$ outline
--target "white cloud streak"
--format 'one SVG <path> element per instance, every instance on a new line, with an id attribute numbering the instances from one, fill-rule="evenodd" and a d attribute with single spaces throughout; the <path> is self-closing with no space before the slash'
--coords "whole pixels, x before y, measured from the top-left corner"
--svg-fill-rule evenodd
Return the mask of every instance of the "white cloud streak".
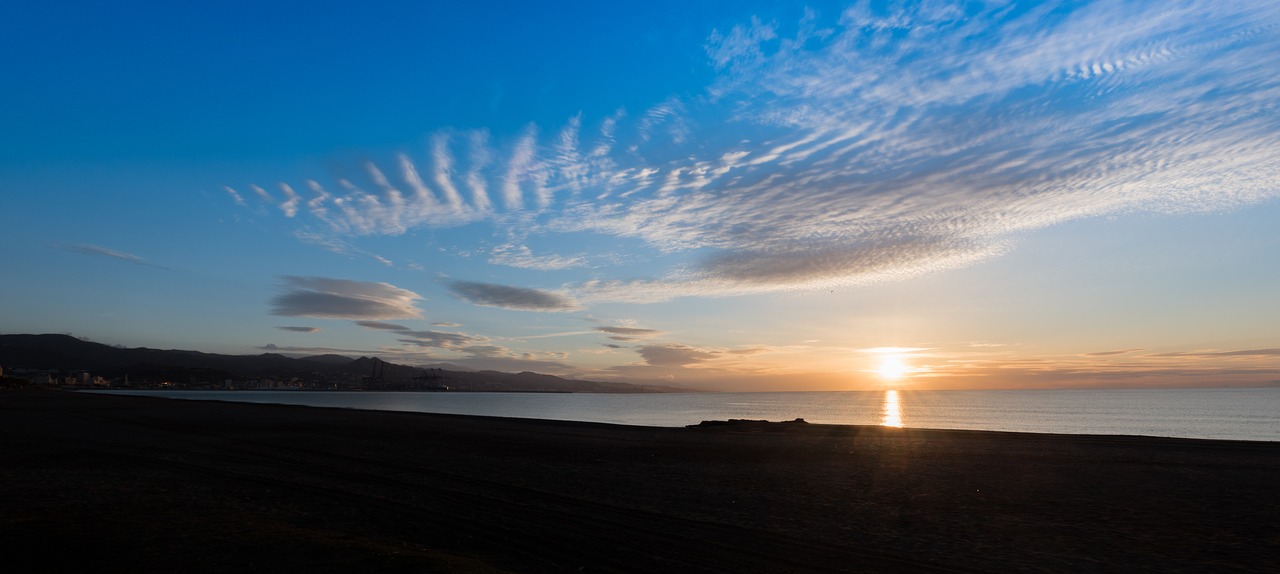
<path id="1" fill-rule="evenodd" d="M 229 195 L 232 199 L 235 204 L 241 206 L 245 206 L 247 205 L 242 196 L 234 189 L 229 186 L 224 186 L 223 188 Z"/>
<path id="2" fill-rule="evenodd" d="M 292 218 L 296 216 L 300 199 L 299 195 L 295 192 L 291 186 L 285 183 L 280 183 L 279 186 L 282 192 L 285 194 L 286 200 L 281 202 L 279 206 L 286 218 Z"/>
<path id="3" fill-rule="evenodd" d="M 487 131 L 476 131 L 471 133 L 469 137 L 471 166 L 466 175 L 466 183 L 472 194 L 473 204 L 478 211 L 487 212 L 493 208 L 488 192 L 488 185 L 483 173 L 488 167 L 492 160 L 491 153 L 489 149 L 488 136 Z"/>
<path id="4" fill-rule="evenodd" d="M 274 198 L 265 189 L 260 186 L 251 184 L 249 187 L 264 203 L 275 204 L 276 202 Z"/>
<path id="5" fill-rule="evenodd" d="M 510 160 L 508 164 L 503 183 L 503 191 L 506 207 L 510 210 L 518 210 L 523 208 L 523 193 L 521 182 L 525 179 L 532 168 L 537 147 L 537 130 L 535 126 L 530 125 L 514 146 Z"/>
<path id="6" fill-rule="evenodd" d="M 1004 253 L 1019 234 L 1072 220 L 1134 211 L 1201 212 L 1229 210 L 1280 196 L 1280 70 L 1273 55 L 1280 52 L 1280 4 L 1185 1 L 1160 3 L 1100 2 L 978 6 L 963 10 L 955 3 L 906 4 L 879 10 L 860 3 L 819 26 L 817 14 L 805 12 L 793 35 L 783 36 L 784 26 L 753 20 L 710 36 L 705 49 L 718 78 L 701 94 L 673 95 L 630 120 L 621 112 L 602 120 L 599 142 L 583 150 L 579 115 L 542 140 L 536 125 L 495 144 L 439 133 L 431 139 L 432 181 L 449 209 L 439 209 L 407 156 L 397 158 L 414 200 L 399 203 L 388 185 L 376 197 L 350 185 L 327 213 L 308 206 L 338 234 L 394 234 L 418 226 L 448 226 L 484 220 L 528 234 L 573 233 L 638 240 L 671 262 L 664 274 L 637 279 L 604 269 L 574 289 L 577 300 L 657 301 L 679 296 L 712 296 L 866 284 L 964 266 Z M 494 256 L 490 263 L 528 268 L 567 269 L 574 256 L 530 254 L 514 247 Z M 469 205 L 454 183 L 456 155 L 463 154 Z M 502 209 L 493 206 L 487 190 L 501 190 Z M 266 201 L 275 202 L 258 186 L 249 186 Z"/>
<path id="7" fill-rule="evenodd" d="M 166 267 L 152 263 L 141 257 L 133 254 L 115 250 L 100 246 L 89 244 L 56 244 L 52 247 L 86 255 L 104 257 L 126 262 L 137 265 L 151 267 L 159 269 L 169 269 Z"/>
<path id="8" fill-rule="evenodd" d="M 432 137 L 431 151 L 433 162 L 433 182 L 442 193 L 449 208 L 455 211 L 461 211 L 463 207 L 463 200 L 453 181 L 454 171 L 454 158 L 448 146 L 450 139 L 446 134 L 437 134 Z"/>
<path id="9" fill-rule="evenodd" d="M 517 268 L 547 271 L 568 269 L 586 266 L 586 260 L 583 256 L 534 255 L 528 246 L 507 243 L 494 248 L 488 261 L 492 264 L 501 265 Z"/>

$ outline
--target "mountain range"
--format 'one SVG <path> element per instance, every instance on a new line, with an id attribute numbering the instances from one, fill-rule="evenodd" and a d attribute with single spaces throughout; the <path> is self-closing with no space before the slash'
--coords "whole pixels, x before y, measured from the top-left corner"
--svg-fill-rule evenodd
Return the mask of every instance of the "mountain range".
<path id="1" fill-rule="evenodd" d="M 266 378 L 335 384 L 367 389 L 401 390 L 424 387 L 429 382 L 432 387 L 463 391 L 573 392 L 647 393 L 652 392 L 687 392 L 691 389 L 657 385 L 577 380 L 530 372 L 467 371 L 452 365 L 413 366 L 390 363 L 374 357 L 354 358 L 333 354 L 294 358 L 275 353 L 252 355 L 227 355 L 185 350 L 166 350 L 146 348 L 125 348 L 88 341 L 64 334 L 0 334 L 0 365 L 8 373 L 16 369 L 67 372 L 87 372 L 107 378 L 129 377 L 132 381 L 162 380 L 186 383 L 237 381 Z"/>

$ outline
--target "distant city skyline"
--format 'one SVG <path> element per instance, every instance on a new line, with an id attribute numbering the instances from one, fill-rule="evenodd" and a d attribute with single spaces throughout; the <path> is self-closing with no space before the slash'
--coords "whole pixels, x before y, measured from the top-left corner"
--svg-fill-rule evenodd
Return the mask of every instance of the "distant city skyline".
<path id="1" fill-rule="evenodd" d="M 831 390 L 1280 385 L 1280 183 L 1280 5 L 1263 2 L 1095 2 L 935 3 L 785 1 L 606 4 L 425 3 L 390 6 L 226 3 L 204 8 L 144 3 L 123 6 L 48 3 L 10 7 L 0 22 L 0 45 L 14 60 L 0 93 L 1 333 L 68 333 L 109 344 L 228 353 L 339 354 L 606 381 L 653 382 L 714 390 Z"/>

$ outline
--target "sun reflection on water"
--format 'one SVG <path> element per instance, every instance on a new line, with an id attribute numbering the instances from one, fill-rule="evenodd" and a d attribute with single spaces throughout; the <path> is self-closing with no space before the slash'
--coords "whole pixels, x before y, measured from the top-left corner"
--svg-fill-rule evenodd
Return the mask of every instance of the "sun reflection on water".
<path id="1" fill-rule="evenodd" d="M 903 427 L 902 414 L 898 390 L 887 390 L 885 394 L 882 412 L 882 416 L 881 425 L 891 427 Z"/>

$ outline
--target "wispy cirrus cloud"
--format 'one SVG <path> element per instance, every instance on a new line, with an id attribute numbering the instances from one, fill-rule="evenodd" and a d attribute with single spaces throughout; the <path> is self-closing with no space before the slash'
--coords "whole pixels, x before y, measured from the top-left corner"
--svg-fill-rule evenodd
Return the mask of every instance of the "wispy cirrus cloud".
<path id="1" fill-rule="evenodd" d="M 261 186 L 252 183 L 249 187 L 262 202 L 270 204 L 276 204 L 275 198 Z"/>
<path id="2" fill-rule="evenodd" d="M 279 187 L 285 196 L 285 200 L 278 205 L 286 218 L 292 218 L 296 216 L 301 198 L 294 190 L 291 186 L 285 183 L 280 183 Z"/>
<path id="3" fill-rule="evenodd" d="M 224 186 L 223 188 L 225 192 L 227 192 L 229 196 L 235 204 L 242 206 L 247 206 L 247 205 L 242 196 L 234 189 L 228 186 Z"/>
<path id="4" fill-rule="evenodd" d="M 419 226 L 450 226 L 481 221 L 530 234 L 581 234 L 638 240 L 667 270 L 636 279 L 620 268 L 594 270 L 572 289 L 576 301 L 657 301 L 679 296 L 714 296 L 867 284 L 961 267 L 1004 254 L 1022 233 L 1073 220 L 1134 211 L 1187 212 L 1224 210 L 1279 197 L 1280 83 L 1272 55 L 1280 51 L 1280 4 L 1211 2 L 1141 3 L 1099 1 L 1066 4 L 961 6 L 946 2 L 877 8 L 861 3 L 836 15 L 805 12 L 794 25 L 748 20 L 726 32 L 709 32 L 707 55 L 718 76 L 702 93 L 677 95 L 631 117 L 620 114 L 594 121 L 576 114 L 557 130 L 531 126 L 507 139 L 443 130 L 432 137 L 426 179 L 406 155 L 396 159 L 393 176 L 372 175 L 366 187 L 341 179 L 342 196 L 320 190 L 308 207 L 334 234 L 397 234 Z M 461 283 L 453 291 L 472 302 L 525 309 L 563 310 L 568 302 Z M 495 255 L 492 264 L 568 270 L 575 255 L 525 253 L 515 248 Z M 277 203 L 261 186 L 249 186 L 266 201 Z"/>
<path id="5" fill-rule="evenodd" d="M 305 228 L 294 231 L 293 236 L 301 242 L 318 246 L 333 253 L 345 255 L 351 255 L 367 257 L 389 267 L 394 267 L 394 262 L 384 257 L 354 246 L 350 242 L 334 236 L 315 232 Z"/>
<path id="6" fill-rule="evenodd" d="M 168 269 L 167 267 L 150 262 L 139 256 L 129 253 L 119 251 L 91 244 L 56 244 L 52 247 L 86 255 L 104 257 L 110 258 L 138 265 L 162 269 Z"/>
<path id="7" fill-rule="evenodd" d="M 586 266 L 586 260 L 583 256 L 534 255 L 528 246 L 507 243 L 494 248 L 489 259 L 489 263 L 523 269 L 546 270 L 561 270 Z"/>
<path id="8" fill-rule="evenodd" d="M 281 281 L 285 292 L 272 299 L 272 315 L 371 320 L 418 318 L 422 312 L 414 304 L 421 296 L 411 291 L 388 284 L 318 277 L 284 276 Z"/>

